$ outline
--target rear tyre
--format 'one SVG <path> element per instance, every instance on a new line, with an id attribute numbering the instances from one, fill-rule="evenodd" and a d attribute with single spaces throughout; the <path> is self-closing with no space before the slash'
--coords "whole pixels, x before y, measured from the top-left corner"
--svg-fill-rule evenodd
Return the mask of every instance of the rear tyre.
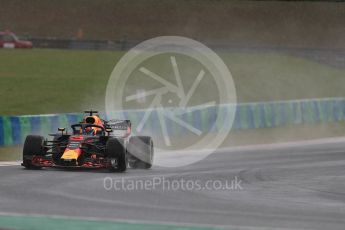
<path id="1" fill-rule="evenodd" d="M 33 156 L 42 156 L 45 154 L 44 145 L 44 139 L 42 136 L 34 135 L 28 135 L 26 138 L 24 145 L 23 152 L 23 166 L 28 169 L 40 169 L 43 167 L 36 166 L 32 164 L 32 160 Z"/>
<path id="2" fill-rule="evenodd" d="M 111 171 L 118 172 L 122 172 L 126 171 L 127 167 L 127 161 L 125 144 L 123 139 L 119 139 L 114 138 L 107 140 L 106 149 L 106 155 L 109 161 L 109 170 Z"/>
<path id="3" fill-rule="evenodd" d="M 128 151 L 130 155 L 129 164 L 130 168 L 144 169 L 148 169 L 152 167 L 153 161 L 154 150 L 153 141 L 151 137 L 147 136 L 135 136 L 130 138 L 129 142 Z"/>

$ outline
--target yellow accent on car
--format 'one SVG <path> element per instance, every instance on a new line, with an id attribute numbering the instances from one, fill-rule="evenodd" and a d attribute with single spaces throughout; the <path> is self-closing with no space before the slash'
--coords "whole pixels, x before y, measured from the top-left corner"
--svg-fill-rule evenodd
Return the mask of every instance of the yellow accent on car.
<path id="1" fill-rule="evenodd" d="M 77 159 L 79 156 L 79 152 L 74 150 L 66 150 L 62 156 L 61 159 Z"/>

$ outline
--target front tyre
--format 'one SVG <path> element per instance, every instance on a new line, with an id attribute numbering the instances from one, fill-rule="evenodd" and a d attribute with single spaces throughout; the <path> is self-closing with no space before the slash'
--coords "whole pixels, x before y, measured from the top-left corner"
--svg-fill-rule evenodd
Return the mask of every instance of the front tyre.
<path id="1" fill-rule="evenodd" d="M 44 139 L 42 136 L 34 135 L 28 135 L 25 140 L 23 151 L 23 163 L 22 165 L 27 169 L 40 169 L 43 167 L 36 166 L 32 164 L 32 160 L 33 156 L 42 156 L 45 154 L 44 145 Z"/>
<path id="2" fill-rule="evenodd" d="M 126 171 L 127 167 L 127 161 L 125 144 L 123 139 L 112 138 L 107 141 L 106 148 L 106 155 L 109 161 L 109 170 L 111 171 L 118 172 L 122 172 Z"/>

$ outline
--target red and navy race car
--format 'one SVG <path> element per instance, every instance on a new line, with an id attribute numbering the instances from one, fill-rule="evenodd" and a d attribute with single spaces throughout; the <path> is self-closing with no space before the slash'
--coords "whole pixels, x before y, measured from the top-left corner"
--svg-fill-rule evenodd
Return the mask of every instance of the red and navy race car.
<path id="1" fill-rule="evenodd" d="M 22 166 L 28 169 L 40 169 L 43 167 L 71 167 L 94 168 L 106 168 L 112 171 L 122 172 L 126 170 L 128 166 L 132 168 L 139 168 L 148 169 L 152 167 L 154 150 L 152 138 L 148 136 L 131 136 L 131 122 L 128 120 L 111 120 L 107 121 L 103 120 L 97 115 L 97 111 L 85 111 L 88 115 L 78 124 L 71 125 L 72 133 L 68 134 L 65 128 L 59 128 L 57 134 L 50 134 L 54 140 L 48 140 L 41 136 L 35 135 L 28 135 L 25 141 L 23 151 L 23 161 Z"/>

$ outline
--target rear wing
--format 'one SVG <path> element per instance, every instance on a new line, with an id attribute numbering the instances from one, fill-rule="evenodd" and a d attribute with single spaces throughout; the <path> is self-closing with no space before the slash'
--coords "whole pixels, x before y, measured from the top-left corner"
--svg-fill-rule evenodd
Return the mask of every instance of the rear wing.
<path id="1" fill-rule="evenodd" d="M 106 128 L 110 128 L 112 129 L 112 133 L 111 131 L 110 136 L 121 137 L 126 137 L 130 135 L 131 133 L 131 124 L 130 120 L 110 120 L 106 122 L 105 126 Z"/>

